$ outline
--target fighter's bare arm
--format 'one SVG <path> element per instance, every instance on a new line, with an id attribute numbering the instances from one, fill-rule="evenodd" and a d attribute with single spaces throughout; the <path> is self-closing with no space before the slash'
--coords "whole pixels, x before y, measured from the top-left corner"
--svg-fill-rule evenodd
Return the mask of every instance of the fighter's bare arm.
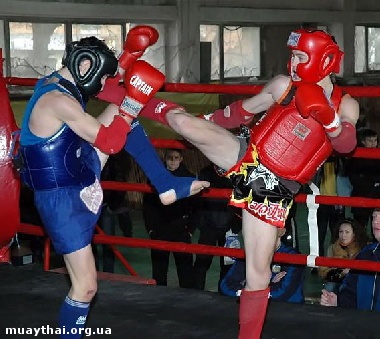
<path id="1" fill-rule="evenodd" d="M 359 103 L 353 98 L 349 95 L 345 95 L 342 99 L 339 111 L 340 118 L 342 122 L 345 121 L 350 122 L 351 124 L 355 125 L 359 117 L 360 110 L 359 105 Z"/>
<path id="2" fill-rule="evenodd" d="M 253 114 L 256 114 L 265 111 L 276 102 L 280 99 L 287 89 L 290 84 L 290 77 L 283 75 L 279 75 L 268 81 L 260 93 L 254 96 L 243 101 L 243 105 L 244 109 L 245 109 Z"/>
<path id="3" fill-rule="evenodd" d="M 340 105 L 338 114 L 341 122 L 340 126 L 334 131 L 330 133 L 326 132 L 330 138 L 338 137 L 341 133 L 343 128 L 342 123 L 345 122 L 355 126 L 357 121 L 359 117 L 359 105 L 357 101 L 349 95 L 342 96 L 342 100 Z"/>
<path id="4" fill-rule="evenodd" d="M 52 91 L 44 95 L 39 99 L 34 108 L 32 114 L 29 127 L 33 133 L 41 137 L 49 137 L 58 131 L 61 127 L 63 123 L 66 123 L 74 132 L 85 140 L 91 143 L 95 141 L 100 128 L 101 124 L 97 119 L 84 111 L 79 102 L 70 96 L 57 91 Z M 112 114 L 118 114 L 118 106 L 114 105 L 110 105 L 110 110 L 113 110 Z"/>

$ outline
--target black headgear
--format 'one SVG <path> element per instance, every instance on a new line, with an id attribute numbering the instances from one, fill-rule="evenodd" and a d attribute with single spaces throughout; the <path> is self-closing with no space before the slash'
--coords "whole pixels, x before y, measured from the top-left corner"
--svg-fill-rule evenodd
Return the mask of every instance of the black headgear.
<path id="1" fill-rule="evenodd" d="M 86 100 L 91 96 L 96 95 L 102 88 L 101 79 L 104 75 L 115 75 L 118 68 L 118 62 L 114 52 L 102 41 L 92 35 L 91 37 L 82 38 L 81 40 L 72 42 L 66 46 L 65 52 L 62 61 L 63 66 L 66 66 L 71 73 L 77 86 Z M 87 72 L 83 75 L 81 75 L 79 67 L 81 62 L 86 59 L 90 60 L 91 65 Z"/>

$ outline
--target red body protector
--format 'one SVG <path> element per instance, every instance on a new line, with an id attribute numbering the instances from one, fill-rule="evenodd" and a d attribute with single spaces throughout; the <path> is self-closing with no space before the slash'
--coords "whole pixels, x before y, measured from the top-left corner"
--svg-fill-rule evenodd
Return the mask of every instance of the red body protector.
<path id="1" fill-rule="evenodd" d="M 0 207 L 0 257 L 2 252 L 1 247 L 7 247 L 11 240 L 15 235 L 20 223 L 19 198 L 20 192 L 20 180 L 16 171 L 14 170 L 11 158 L 9 154 L 12 138 L 12 132 L 18 129 L 10 104 L 8 91 L 6 87 L 6 82 L 0 69 Z"/>
<path id="2" fill-rule="evenodd" d="M 326 134 L 324 127 L 310 116 L 305 119 L 299 114 L 295 105 L 294 94 L 294 87 L 290 87 L 287 93 L 283 95 L 287 97 L 279 103 L 275 103 L 252 129 L 252 142 L 256 145 L 261 163 L 278 176 L 289 180 L 293 180 L 303 184 L 309 182 L 313 177 L 318 169 L 331 154 L 333 150 L 331 143 Z M 334 85 L 331 99 L 331 103 L 337 113 L 342 97 L 342 89 Z M 289 104 L 285 103 L 286 99 L 291 99 Z M 293 96 L 289 98 L 289 94 Z"/>

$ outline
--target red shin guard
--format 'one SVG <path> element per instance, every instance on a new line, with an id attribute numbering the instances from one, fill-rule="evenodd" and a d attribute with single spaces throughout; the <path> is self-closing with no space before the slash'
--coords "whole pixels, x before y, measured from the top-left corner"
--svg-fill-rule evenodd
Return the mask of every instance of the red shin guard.
<path id="1" fill-rule="evenodd" d="M 270 289 L 268 288 L 264 290 L 254 291 L 249 291 L 243 290 L 240 297 L 239 322 L 240 326 L 238 339 L 259 339 L 261 334 L 264 322 L 267 309 L 269 294 Z"/>
<path id="2" fill-rule="evenodd" d="M 168 125 L 168 123 L 166 119 L 166 114 L 167 114 L 169 110 L 178 108 L 183 110 L 185 109 L 181 106 L 175 103 L 171 102 L 170 101 L 158 98 L 153 98 L 149 100 L 149 101 L 144 107 L 138 115 L 149 119 L 155 121 L 157 121 L 163 124 Z"/>

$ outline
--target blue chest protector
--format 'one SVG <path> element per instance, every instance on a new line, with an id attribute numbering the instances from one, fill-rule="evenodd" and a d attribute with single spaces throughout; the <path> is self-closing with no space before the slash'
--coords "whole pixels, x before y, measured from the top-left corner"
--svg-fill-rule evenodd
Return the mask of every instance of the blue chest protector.
<path id="1" fill-rule="evenodd" d="M 63 88 L 57 83 L 46 83 L 47 78 L 43 78 L 36 84 L 35 91 L 26 108 L 22 125 L 20 143 L 20 153 L 23 159 L 25 165 L 21 171 L 21 176 L 24 183 L 34 190 L 45 190 L 63 187 L 85 187 L 91 184 L 95 181 L 95 177 L 100 175 L 100 164 L 96 152 L 92 146 L 77 135 L 65 124 L 62 127 L 57 133 L 48 138 L 41 138 L 33 134 L 28 127 L 31 113 L 36 103 L 41 96 L 46 93 L 55 90 L 66 93 L 73 94 L 73 93 Z M 51 76 L 59 77 L 58 73 L 53 73 Z M 84 109 L 84 103 L 82 105 Z"/>
<path id="2" fill-rule="evenodd" d="M 48 83 L 46 78 L 40 80 L 35 87 L 35 91 L 27 106 L 25 113 L 21 131 L 20 145 L 20 151 L 23 161 L 23 165 L 20 172 L 23 182 L 34 190 L 35 205 L 40 215 L 46 230 L 54 246 L 56 252 L 60 254 L 68 254 L 83 248 L 91 243 L 96 222 L 99 216 L 102 193 L 99 181 L 101 168 L 98 156 L 92 145 L 79 137 L 65 123 L 59 131 L 49 138 L 41 138 L 33 134 L 28 126 L 32 110 L 39 98 L 45 93 L 55 90 L 73 95 L 81 104 L 81 97 L 75 94 L 75 86 L 59 81 L 59 83 Z M 56 72 L 50 76 L 61 78 Z M 62 84 L 65 88 L 58 85 Z"/>

